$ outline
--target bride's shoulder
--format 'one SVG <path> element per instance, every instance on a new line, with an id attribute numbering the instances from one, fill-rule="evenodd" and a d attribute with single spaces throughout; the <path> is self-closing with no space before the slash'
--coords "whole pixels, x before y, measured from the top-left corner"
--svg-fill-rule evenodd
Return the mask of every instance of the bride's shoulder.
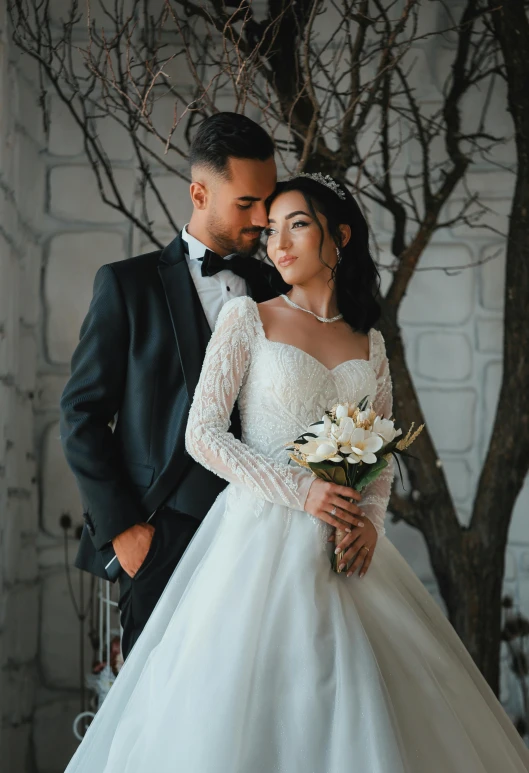
<path id="1" fill-rule="evenodd" d="M 385 341 L 381 332 L 377 329 L 371 328 L 368 333 L 369 346 L 370 354 L 369 359 L 376 364 L 381 362 L 386 355 Z"/>
<path id="2" fill-rule="evenodd" d="M 216 329 L 230 327 L 234 325 L 247 324 L 254 324 L 258 316 L 257 305 L 253 299 L 248 296 L 239 296 L 226 302 L 222 308 L 217 319 L 216 325 Z"/>
<path id="3" fill-rule="evenodd" d="M 256 304 L 256 308 L 264 327 L 267 327 L 275 317 L 278 309 L 284 312 L 285 305 L 280 297 L 276 297 Z"/>

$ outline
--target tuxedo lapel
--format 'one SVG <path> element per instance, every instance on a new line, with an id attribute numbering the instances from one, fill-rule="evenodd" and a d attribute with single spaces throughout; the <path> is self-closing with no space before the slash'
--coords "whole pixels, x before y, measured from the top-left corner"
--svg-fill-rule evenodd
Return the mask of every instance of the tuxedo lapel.
<path id="1" fill-rule="evenodd" d="M 188 268 L 181 237 L 177 236 L 169 245 L 162 250 L 158 270 L 163 286 L 172 323 L 189 400 L 191 403 L 199 377 L 208 341 L 211 334 L 193 281 Z"/>

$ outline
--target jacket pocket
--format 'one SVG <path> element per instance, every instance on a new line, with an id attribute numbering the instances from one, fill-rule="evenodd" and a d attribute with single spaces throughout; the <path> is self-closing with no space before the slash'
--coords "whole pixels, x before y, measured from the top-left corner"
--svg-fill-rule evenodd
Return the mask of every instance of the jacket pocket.
<path id="1" fill-rule="evenodd" d="M 131 480 L 138 488 L 148 489 L 152 483 L 154 476 L 155 469 L 151 466 L 133 462 L 128 464 L 128 473 Z"/>

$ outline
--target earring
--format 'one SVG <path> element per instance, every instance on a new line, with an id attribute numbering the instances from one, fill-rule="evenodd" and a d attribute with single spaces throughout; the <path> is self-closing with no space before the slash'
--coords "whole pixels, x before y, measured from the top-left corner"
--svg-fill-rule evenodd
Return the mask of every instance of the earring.
<path id="1" fill-rule="evenodd" d="M 339 248 L 337 246 L 336 248 L 336 252 L 338 260 L 338 263 L 340 263 L 342 259 L 342 256 Z"/>

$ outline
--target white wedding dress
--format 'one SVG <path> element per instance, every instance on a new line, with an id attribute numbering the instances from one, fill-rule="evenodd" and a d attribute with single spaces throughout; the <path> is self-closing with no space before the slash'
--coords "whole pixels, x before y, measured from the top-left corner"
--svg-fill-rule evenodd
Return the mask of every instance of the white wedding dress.
<path id="1" fill-rule="evenodd" d="M 230 482 L 211 509 L 171 579 L 150 620 L 67 769 L 67 773 L 387 773 L 519 773 L 529 770 L 529 753 L 448 621 L 401 556 L 384 535 L 383 522 L 393 474 L 391 470 L 367 488 L 361 505 L 380 535 L 370 569 L 364 578 L 331 572 L 327 526 L 302 510 L 312 473 L 289 463 L 285 445 L 338 401 L 354 401 L 369 393 L 378 413 L 391 414 L 391 385 L 382 334 L 370 330 L 370 360 L 350 360 L 330 370 L 308 354 L 291 345 L 266 340 L 255 302 L 246 297 L 229 301 L 220 314 L 191 410 L 187 435 L 188 449 L 200 462 Z M 238 396 L 244 441 L 237 441 L 228 431 L 231 409 Z"/>

